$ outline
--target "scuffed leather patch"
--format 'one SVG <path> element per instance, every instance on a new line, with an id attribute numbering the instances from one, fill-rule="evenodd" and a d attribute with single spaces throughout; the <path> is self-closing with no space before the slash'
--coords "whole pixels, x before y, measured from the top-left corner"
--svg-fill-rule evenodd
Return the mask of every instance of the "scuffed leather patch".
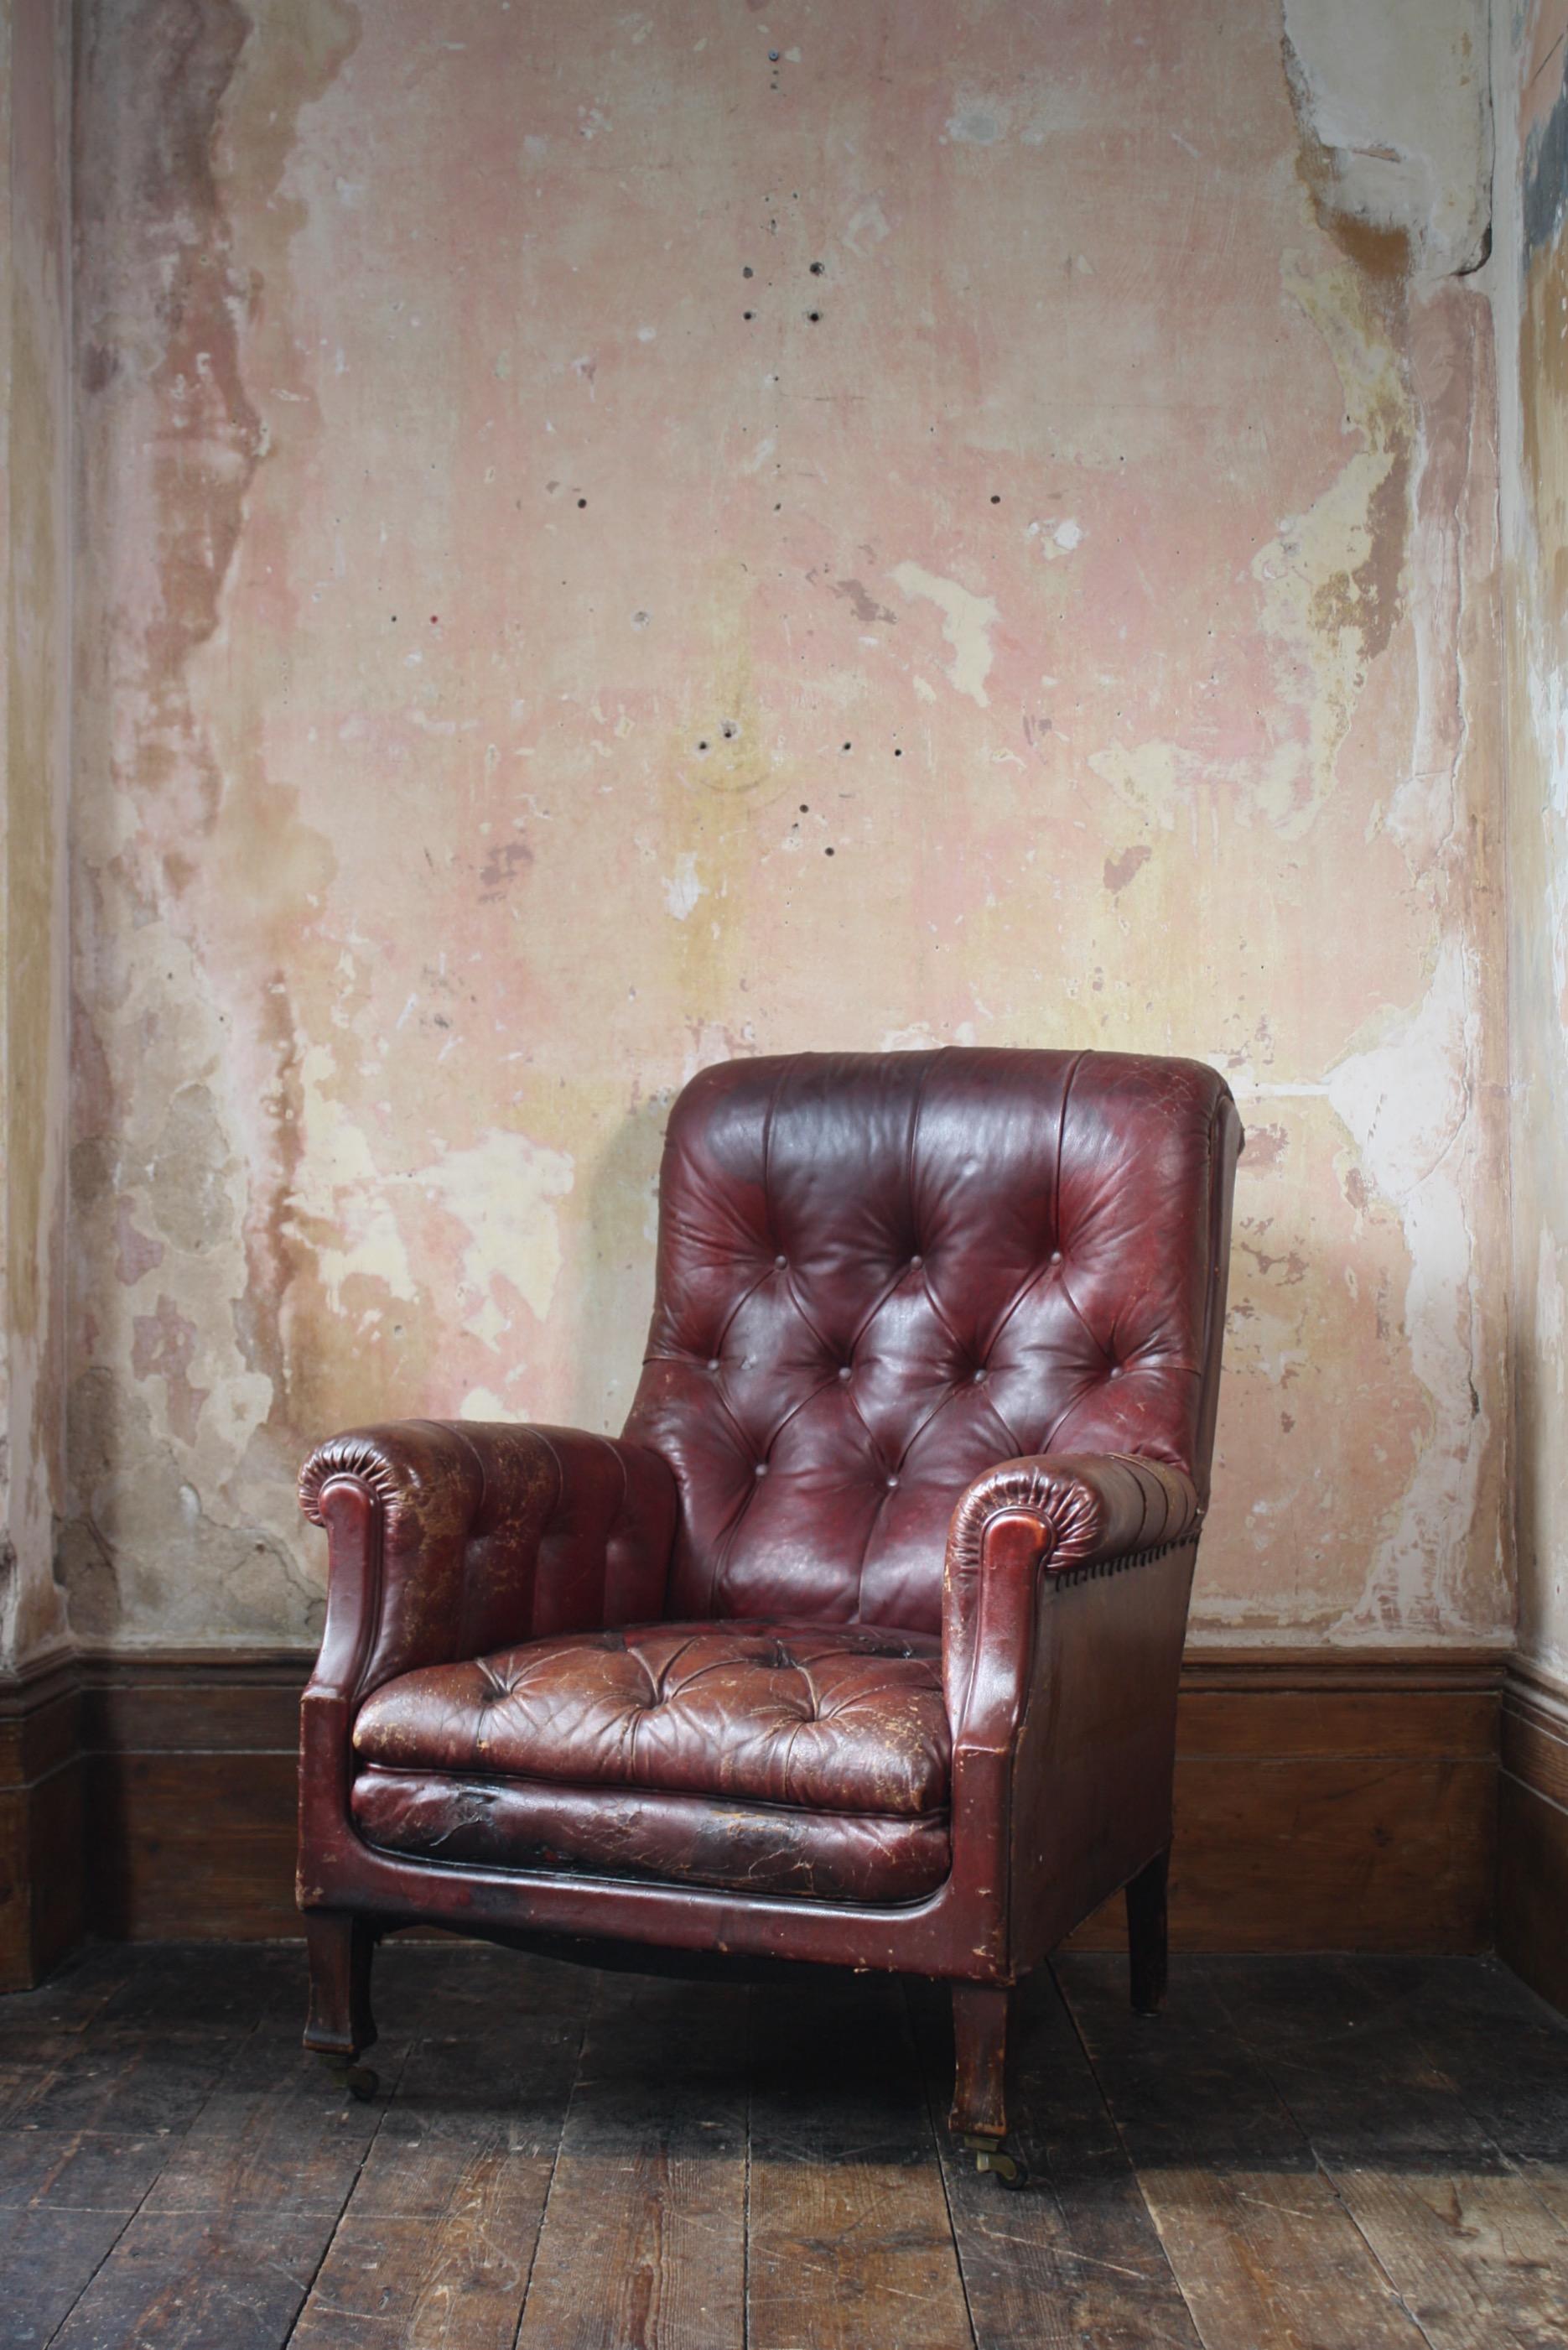
<path id="1" fill-rule="evenodd" d="M 655 1625 L 533 1642 L 472 1661 L 409 1673 L 376 1690 L 359 1712 L 353 1742 L 360 1761 L 383 1764 L 653 1789 L 849 1812 L 912 1814 L 941 1808 L 949 1798 L 950 1740 L 937 1641 L 877 1627 L 810 1627 L 745 1620 Z"/>
<path id="2" fill-rule="evenodd" d="M 529 1781 L 486 1781 L 438 1773 L 372 1770 L 359 1773 L 353 1787 L 352 1813 L 362 1836 L 379 1847 L 438 1861 L 535 1873 L 571 1872 L 806 1898 L 889 1904 L 915 1901 L 936 1888 L 950 1870 L 950 1835 L 945 1813 L 909 1818 L 871 1817 L 707 1800 L 688 1795 L 573 1788 Z"/>

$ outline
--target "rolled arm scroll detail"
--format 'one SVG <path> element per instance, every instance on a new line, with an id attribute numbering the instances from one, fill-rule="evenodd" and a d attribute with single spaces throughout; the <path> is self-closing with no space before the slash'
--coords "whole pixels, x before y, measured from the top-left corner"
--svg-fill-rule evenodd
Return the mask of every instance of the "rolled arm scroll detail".
<path id="1" fill-rule="evenodd" d="M 346 1431 L 318 1447 L 302 1469 L 298 1497 L 306 1517 L 327 1528 L 331 1550 L 327 1627 L 347 1606 L 361 1618 L 353 1638 L 360 1692 L 400 1672 L 559 1632 L 591 1629 L 657 1617 L 661 1609 L 678 1508 L 676 1484 L 666 1462 L 646 1448 L 581 1431 L 533 1426 L 412 1420 Z"/>
<path id="2" fill-rule="evenodd" d="M 1192 1481 L 1181 1471 L 1137 1455 L 1064 1454 L 1025 1457 L 1000 1463 L 966 1489 L 950 1523 L 944 1581 L 944 1678 L 950 1717 L 959 1727 L 977 1676 L 980 1645 L 990 1638 L 1004 1638 L 1020 1669 L 1024 1661 L 1023 1625 L 1013 1621 L 1027 1595 L 1004 1602 L 999 1592 L 989 1606 L 984 1596 L 988 1554 L 993 1544 L 1015 1577 L 1023 1561 L 1030 1580 L 1030 1606 L 1034 1577 L 1075 1583 L 1083 1573 L 1112 1563 L 1134 1565 L 1195 1539 L 1202 1513 Z"/>
<path id="3" fill-rule="evenodd" d="M 299 1508 L 309 1522 L 323 1528 L 328 1523 L 321 1506 L 322 1490 L 336 1478 L 351 1478 L 367 1487 L 382 1507 L 387 1530 L 395 1534 L 399 1528 L 399 1503 L 405 1489 L 380 1441 L 371 1436 L 351 1433 L 332 1438 L 317 1448 L 302 1467 L 297 1490 Z"/>

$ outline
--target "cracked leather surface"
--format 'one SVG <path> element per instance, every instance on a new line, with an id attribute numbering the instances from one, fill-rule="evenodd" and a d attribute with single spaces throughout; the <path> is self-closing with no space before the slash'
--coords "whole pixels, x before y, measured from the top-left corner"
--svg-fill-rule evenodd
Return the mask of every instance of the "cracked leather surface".
<path id="1" fill-rule="evenodd" d="M 950 1831 L 945 1812 L 909 1817 L 846 1814 L 621 1789 L 609 1800 L 604 1790 L 376 1769 L 360 1773 L 354 1784 L 351 1808 L 361 1835 L 378 1847 L 441 1861 L 524 1871 L 569 1871 L 814 1898 L 889 1904 L 916 1900 L 939 1886 L 950 1867 Z"/>
<path id="2" fill-rule="evenodd" d="M 525 1644 L 471 1661 L 416 1671 L 381 1686 L 359 1711 L 353 1741 L 360 1762 L 506 1777 L 545 1778 L 608 1790 L 633 1787 L 849 1813 L 920 1814 L 948 1802 L 950 1736 L 941 1690 L 940 1642 L 891 1629 L 732 1621 L 659 1624 Z"/>
<path id="3" fill-rule="evenodd" d="M 1224 1080 L 1201 1064 L 1145 1055 L 969 1050 L 730 1061 L 699 1074 L 671 1110 L 662 1169 L 656 1300 L 641 1384 L 620 1442 L 568 1430 L 410 1421 L 335 1438 L 306 1465 L 305 1506 L 336 1531 L 320 1721 L 356 1743 L 353 1825 L 381 1851 L 447 1863 L 662 1879 L 658 1939 L 699 1886 L 883 1904 L 916 1900 L 950 1874 L 962 1897 L 940 1929 L 941 1965 L 967 1973 L 1009 1933 L 1028 1964 L 1168 1839 L 1175 1696 L 1192 1552 L 1209 1494 L 1237 1120 Z M 321 1904 L 357 1881 L 354 1841 L 339 1842 L 343 1752 L 321 1731 L 304 1773 L 302 1864 Z M 419 1892 L 383 1877 L 391 1910 Z M 789 1952 L 789 1923 L 774 1919 L 768 1947 Z"/>
<path id="4" fill-rule="evenodd" d="M 768 1614 L 940 1628 L 943 1548 L 964 1489 L 999 1464 L 1050 1453 L 1134 1455 L 1179 1471 L 1203 1500 L 1209 1465 L 1200 1430 L 1210 1261 L 1209 1202 L 1224 1080 L 1201 1064 L 1122 1054 L 967 1050 L 729 1062 L 701 1073 L 672 1109 L 663 1160 L 657 1298 L 645 1371 L 625 1434 L 667 1459 L 681 1492 L 667 1610 L 680 1617 Z"/>

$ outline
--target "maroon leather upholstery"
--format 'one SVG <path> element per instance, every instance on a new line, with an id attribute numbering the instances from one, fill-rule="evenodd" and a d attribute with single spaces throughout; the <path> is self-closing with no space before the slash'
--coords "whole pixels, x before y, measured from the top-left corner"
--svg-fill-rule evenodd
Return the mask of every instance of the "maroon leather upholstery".
<path id="1" fill-rule="evenodd" d="M 747 1622 L 653 1625 L 533 1643 L 473 1661 L 415 1671 L 381 1687 L 360 1710 L 353 1736 L 359 1761 L 611 1787 L 633 1786 L 836 1811 L 916 1814 L 946 1806 L 951 1746 L 936 1639 L 887 1631 Z"/>
<path id="2" fill-rule="evenodd" d="M 968 1487 L 952 1516 L 946 1548 L 943 1628 L 944 1685 L 950 1713 L 955 1721 L 962 1718 L 978 1645 L 987 1529 L 1008 1513 L 1020 1513 L 1039 1529 L 1044 1541 L 1034 1560 L 1035 1568 L 1055 1576 L 1119 1557 L 1137 1556 L 1179 1541 L 1196 1530 L 1200 1513 L 1195 1487 L 1184 1471 L 1127 1456 L 1060 1455 L 1002 1462 Z"/>
<path id="3" fill-rule="evenodd" d="M 523 1874 L 562 1872 L 804 1899 L 878 1905 L 908 1904 L 933 1891 L 948 1875 L 951 1855 L 946 1811 L 911 1816 L 849 1814 L 626 1789 L 607 1803 L 601 1791 L 543 1783 L 376 1769 L 360 1772 L 352 1789 L 353 1820 L 369 1844 L 389 1853 Z"/>
<path id="4" fill-rule="evenodd" d="M 702 1072 L 675 1103 L 666 1139 L 655 1305 L 644 1374 L 620 1442 L 566 1431 L 411 1421 L 333 1439 L 306 1465 L 301 1499 L 330 1537 L 327 1630 L 302 1715 L 300 1887 L 313 1960 L 312 2046 L 366 2045 L 368 1937 L 375 1922 L 430 1917 L 467 1930 L 620 1937 L 931 1973 L 953 1979 L 962 2126 L 997 2133 L 1004 1989 L 1119 1886 L 1139 1881 L 1140 1981 L 1155 1981 L 1161 1856 L 1168 1843 L 1177 1675 L 1215 1430 L 1238 1120 L 1223 1080 L 1198 1063 L 1122 1055 L 970 1051 L 738 1061 Z"/>
<path id="5" fill-rule="evenodd" d="M 1209 1467 L 1198 1443 L 1210 1272 L 1207 1202 L 1223 1082 L 1202 1065 L 1115 1055 L 969 1050 L 875 1057 L 812 1055 L 720 1065 L 690 1084 L 671 1111 L 662 1171 L 657 1297 L 647 1366 L 625 1433 L 670 1461 L 681 1493 L 668 1606 L 678 1616 L 803 1613 L 815 1617 L 940 1628 L 943 1545 L 957 1499 L 996 1462 L 1052 1452 L 1129 1454 L 1180 1470 L 1203 1500 Z"/>
<path id="6" fill-rule="evenodd" d="M 460 1854 L 508 1866 L 573 1866 L 876 1901 L 905 1901 L 939 1881 L 947 1869 L 950 1740 L 937 1640 L 888 1629 L 703 1622 L 659 1625 L 536 1642 L 466 1663 L 422 1669 L 382 1685 L 358 1711 L 353 1746 L 363 1770 L 354 1787 L 354 1815 L 370 1840 L 446 1861 Z M 604 1803 L 607 1789 L 675 1794 L 680 1802 Z"/>
<path id="7" fill-rule="evenodd" d="M 375 1496 L 380 1514 L 379 1599 L 370 1646 L 360 1662 L 359 1685 L 366 1688 L 415 1665 L 476 1656 L 511 1642 L 657 1616 L 661 1610 L 679 1496 L 666 1462 L 645 1449 L 567 1429 L 415 1420 L 341 1433 L 316 1450 L 302 1472 L 299 1501 L 307 1518 L 323 1524 L 322 1494 L 336 1480 L 360 1484 Z"/>

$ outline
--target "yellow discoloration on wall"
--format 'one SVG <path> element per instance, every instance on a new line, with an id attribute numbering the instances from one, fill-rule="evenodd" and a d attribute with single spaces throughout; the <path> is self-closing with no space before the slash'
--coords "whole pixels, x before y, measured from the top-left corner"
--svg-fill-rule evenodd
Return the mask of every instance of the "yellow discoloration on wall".
<path id="1" fill-rule="evenodd" d="M 1498 324 L 1505 386 L 1502 489 L 1507 633 L 1508 848 L 1511 910 L 1510 1009 L 1512 1083 L 1512 1323 L 1514 1476 L 1520 1644 L 1527 1658 L 1568 1675 L 1568 1461 L 1561 1438 L 1566 1359 L 1563 1277 L 1568 1263 L 1568 1187 L 1562 1140 L 1568 1125 L 1568 239 L 1562 216 L 1568 192 L 1568 88 L 1563 66 L 1568 12 L 1562 0 L 1540 0 L 1526 11 L 1499 11 L 1492 66 L 1500 99 Z"/>
<path id="2" fill-rule="evenodd" d="M 1313 195 L 1276 17 L 1195 0 L 1065 1 L 1048 26 L 965 0 L 805 14 L 776 93 L 757 16 L 689 0 L 634 21 L 524 1 L 464 15 L 456 47 L 412 0 L 213 6 L 176 71 L 171 0 L 85 10 L 78 328 L 82 359 L 76 880 L 78 1243 L 69 1572 L 76 1620 L 105 1639 L 309 1638 L 321 1567 L 292 1510 L 296 1458 L 334 1424 L 469 1409 L 617 1426 L 631 1393 L 651 1287 L 651 1197 L 668 1101 L 691 1070 L 727 1053 L 955 1040 L 1190 1051 L 1228 1070 L 1261 1141 L 1244 1163 L 1220 1477 L 1195 1614 L 1206 1636 L 1491 1638 L 1510 1607 L 1501 1551 L 1501 907 L 1480 875 L 1498 792 L 1484 645 L 1496 594 L 1488 308 L 1431 244 L 1369 244 Z M 1475 143 L 1438 119 L 1422 151 L 1450 224 L 1479 203 Z"/>
<path id="3" fill-rule="evenodd" d="M 515 1326 L 508 1305 L 512 1292 L 521 1296 L 539 1323 L 548 1319 L 562 1268 L 558 1225 L 552 1203 L 568 1194 L 573 1185 L 573 1162 L 563 1153 L 538 1149 L 520 1135 L 490 1133 L 471 1149 L 449 1153 L 414 1175 L 411 1181 L 440 1200 L 462 1230 L 461 1277 L 455 1300 L 464 1326 L 493 1348 Z"/>
<path id="4" fill-rule="evenodd" d="M 942 633 L 953 654 L 946 671 L 956 691 L 969 695 L 982 710 L 990 705 L 985 685 L 993 659 L 989 632 L 999 616 L 994 600 L 972 592 L 957 581 L 940 577 L 908 559 L 896 567 L 890 575 L 900 594 L 908 599 L 925 599 L 936 604 L 942 616 Z"/>

